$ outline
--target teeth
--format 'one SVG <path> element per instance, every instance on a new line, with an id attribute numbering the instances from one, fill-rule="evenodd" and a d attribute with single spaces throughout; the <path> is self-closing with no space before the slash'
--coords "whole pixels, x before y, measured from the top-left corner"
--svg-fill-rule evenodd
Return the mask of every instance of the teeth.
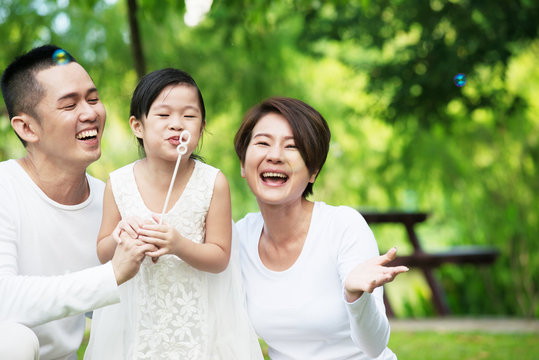
<path id="1" fill-rule="evenodd" d="M 272 177 L 287 178 L 287 176 L 285 174 L 272 172 L 266 172 L 261 175 L 264 177 Z"/>
<path id="2" fill-rule="evenodd" d="M 78 139 L 82 139 L 86 138 L 93 137 L 97 136 L 97 130 L 95 129 L 91 129 L 93 130 L 87 130 L 83 131 L 80 133 L 76 135 L 77 140 Z"/>

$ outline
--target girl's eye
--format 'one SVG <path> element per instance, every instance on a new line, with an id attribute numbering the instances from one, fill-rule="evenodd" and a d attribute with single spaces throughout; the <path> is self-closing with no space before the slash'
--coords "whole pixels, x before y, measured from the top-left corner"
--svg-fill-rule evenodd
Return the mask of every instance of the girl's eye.
<path id="1" fill-rule="evenodd" d="M 157 116 L 162 117 L 167 117 L 170 115 L 166 114 L 157 114 Z"/>

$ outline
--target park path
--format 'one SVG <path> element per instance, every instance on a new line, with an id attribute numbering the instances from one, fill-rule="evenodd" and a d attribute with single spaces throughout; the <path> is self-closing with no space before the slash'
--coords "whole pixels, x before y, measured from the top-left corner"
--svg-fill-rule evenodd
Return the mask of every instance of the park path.
<path id="1" fill-rule="evenodd" d="M 539 334 L 539 319 L 502 318 L 470 318 L 448 317 L 438 317 L 434 318 L 412 319 L 400 319 L 390 318 L 391 331 L 425 331 L 448 332 L 472 332 L 477 331 L 495 333 L 534 333 Z"/>

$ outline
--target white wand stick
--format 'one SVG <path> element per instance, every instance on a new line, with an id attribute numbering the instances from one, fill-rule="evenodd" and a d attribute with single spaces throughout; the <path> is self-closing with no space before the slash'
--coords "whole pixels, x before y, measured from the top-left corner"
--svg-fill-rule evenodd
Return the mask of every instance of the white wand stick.
<path id="1" fill-rule="evenodd" d="M 187 130 L 183 130 L 180 135 L 180 142 L 176 149 L 178 154 L 178 157 L 175 166 L 171 181 L 166 197 L 164 205 L 160 219 L 158 224 L 162 224 L 163 220 L 168 204 L 171 193 L 175 180 L 177 172 L 181 159 L 182 155 L 184 155 L 187 151 L 187 146 L 191 138 L 191 133 Z M 186 139 L 184 142 L 184 135 Z"/>

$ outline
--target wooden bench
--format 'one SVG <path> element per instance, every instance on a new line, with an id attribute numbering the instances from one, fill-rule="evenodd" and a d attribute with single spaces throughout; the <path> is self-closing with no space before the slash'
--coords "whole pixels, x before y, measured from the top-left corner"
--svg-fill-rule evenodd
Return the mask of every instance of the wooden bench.
<path id="1" fill-rule="evenodd" d="M 446 263 L 461 264 L 471 264 L 478 265 L 491 264 L 495 261 L 499 254 L 499 250 L 493 247 L 477 246 L 461 246 L 452 248 L 446 251 L 434 253 L 428 253 L 423 250 L 415 230 L 415 225 L 424 222 L 427 218 L 429 214 L 422 212 L 389 212 L 385 213 L 369 212 L 364 212 L 359 210 L 369 225 L 393 223 L 399 223 L 405 226 L 408 238 L 413 247 L 413 251 L 412 255 L 396 256 L 398 257 L 387 265 L 390 266 L 404 265 L 410 268 L 416 267 L 421 269 L 431 290 L 433 303 L 436 311 L 438 315 L 449 315 L 450 311 L 443 288 L 436 279 L 433 272 L 434 269 Z M 394 316 L 391 306 L 385 294 L 384 299 L 388 316 Z"/>

